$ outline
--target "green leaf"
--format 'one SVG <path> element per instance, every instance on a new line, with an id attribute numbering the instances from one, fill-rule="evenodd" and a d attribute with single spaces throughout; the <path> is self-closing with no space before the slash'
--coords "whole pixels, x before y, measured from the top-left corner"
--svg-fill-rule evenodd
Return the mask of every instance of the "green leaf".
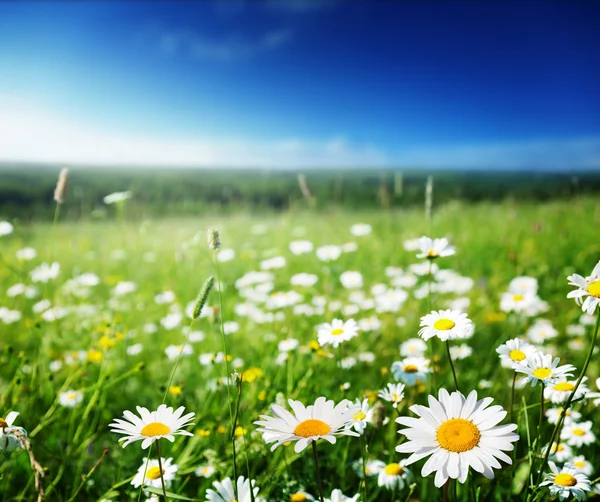
<path id="1" fill-rule="evenodd" d="M 166 494 L 169 499 L 181 500 L 201 502 L 200 499 L 195 499 L 176 494 L 168 491 L 167 490 Z M 152 487 L 144 487 L 144 490 L 155 494 L 162 495 L 163 495 L 163 493 L 162 489 L 160 489 Z"/>

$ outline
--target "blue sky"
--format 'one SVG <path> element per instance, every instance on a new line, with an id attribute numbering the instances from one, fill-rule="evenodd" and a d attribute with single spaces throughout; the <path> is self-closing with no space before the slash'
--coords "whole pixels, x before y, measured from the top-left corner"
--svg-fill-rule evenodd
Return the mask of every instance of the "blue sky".
<path id="1" fill-rule="evenodd" d="M 283 166 L 347 166 L 599 168 L 600 158 L 600 2 L 509 2 L 371 1 L 189 1 L 161 3 L 157 1 L 53 2 L 47 0 L 37 3 L 0 1 L 0 160 L 73 163 Z"/>

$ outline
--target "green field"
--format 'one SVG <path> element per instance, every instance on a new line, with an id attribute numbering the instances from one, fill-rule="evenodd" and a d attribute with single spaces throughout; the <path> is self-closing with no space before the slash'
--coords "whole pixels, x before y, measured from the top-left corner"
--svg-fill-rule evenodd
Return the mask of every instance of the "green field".
<path id="1" fill-rule="evenodd" d="M 32 215 L 15 220 L 14 233 L 0 237 L 0 306 L 22 313 L 18 321 L 0 324 L 0 417 L 13 410 L 21 414 L 14 423 L 28 431 L 32 451 L 44 471 L 45 501 L 137 501 L 140 491 L 129 484 L 148 453 L 156 459 L 156 450 L 141 450 L 139 441 L 122 449 L 107 425 L 138 405 L 154 410 L 161 404 L 176 361 L 165 354 L 167 346 L 183 344 L 190 321 L 185 312 L 207 277 L 220 274 L 222 303 L 217 288 L 208 296 L 209 315 L 192 322 L 192 331 L 203 331 L 205 339 L 191 343 L 193 354 L 182 356 L 165 403 L 195 413 L 193 437 L 177 436 L 174 443 L 161 440 L 161 455 L 179 466 L 168 491 L 184 500 L 204 500 L 213 482 L 234 475 L 227 388 L 222 379 L 228 373 L 223 362 L 201 365 L 199 355 L 223 351 L 223 338 L 239 372 L 251 376 L 238 386 L 229 385 L 230 403 L 238 410 L 235 433 L 236 473 L 256 480 L 259 496 L 273 502 L 290 501 L 300 489 L 319 499 L 311 448 L 297 455 L 292 444 L 270 452 L 253 422 L 274 403 L 295 399 L 310 405 L 321 395 L 334 400 L 367 398 L 391 419 L 384 424 L 368 424 L 364 438 L 340 436 L 335 445 L 318 441 L 320 468 L 326 498 L 335 488 L 369 501 L 442 500 L 528 500 L 528 470 L 542 463 L 538 448 L 548 443 L 554 425 L 542 420 L 540 440 L 532 445 L 538 435 L 540 386 L 516 388 L 513 422 L 519 424 L 514 469 L 504 464 L 492 481 L 472 471 L 465 485 L 451 482 L 447 491 L 433 487 L 433 475 L 421 477 L 422 460 L 408 467 L 415 480 L 394 491 L 378 486 L 378 476 L 368 477 L 363 487 L 358 474 L 366 440 L 369 458 L 393 464 L 409 456 L 393 450 L 402 440 L 395 417 L 412 415 L 408 406 L 427 403 L 427 394 L 455 387 L 443 342 L 434 338 L 426 355 L 434 359 L 435 375 L 419 385 L 407 388 L 398 409 L 377 398 L 377 392 L 394 380 L 389 367 L 400 359 L 399 344 L 418 335 L 420 318 L 432 310 L 446 309 L 458 297 L 470 299 L 465 311 L 476 326 L 473 337 L 450 345 L 469 344 L 473 355 L 454 362 L 462 393 L 474 391 L 509 409 L 513 370 L 501 367 L 495 349 L 510 338 L 523 337 L 538 318 L 548 319 L 559 334 L 538 348 L 582 370 L 593 326 L 585 325 L 585 335 L 569 336 L 581 319 L 582 310 L 568 295 L 567 275 L 589 275 L 600 258 L 600 205 L 595 195 L 567 196 L 548 201 L 507 199 L 473 204 L 454 199 L 435 206 L 431 222 L 417 203 L 383 209 L 376 202 L 354 211 L 349 203 L 310 210 L 299 203 L 283 213 L 233 211 L 227 216 L 209 207 L 193 216 L 155 218 L 163 209 L 157 205 L 151 213 L 130 209 L 143 194 L 135 193 L 122 218 L 114 206 L 106 206 L 102 220 L 79 219 L 74 200 L 68 200 L 52 226 L 52 205 L 35 222 Z M 396 311 L 377 311 L 367 302 L 364 309 L 339 279 L 345 270 L 362 273 L 364 298 L 375 298 L 371 287 L 382 284 L 394 289 L 385 268 L 402 267 L 406 276 L 418 252 L 404 250 L 404 242 L 424 235 L 449 238 L 457 254 L 435 260 L 441 269 L 451 269 L 474 282 L 465 294 L 434 292 L 417 300 L 413 292 L 427 287 L 428 275 L 416 276 L 417 284 L 404 287 L 409 297 Z M 37 499 L 29 455 L 25 452 L 6 453 L 0 464 L 0 500 L 29 502 Z M 539 297 L 548 303 L 548 310 L 535 317 L 500 312 L 499 301 L 512 279 L 523 274 L 539 280 Z M 317 339 L 317 326 L 334 318 L 359 320 L 375 317 L 381 325 L 335 348 L 308 346 Z M 272 289 L 241 295 L 235 282 L 250 271 L 260 271 L 263 259 L 285 256 L 285 266 L 273 270 Z M 30 272 L 43 262 L 61 264 L 57 278 L 37 283 L 36 297 L 9 296 L 8 289 L 15 284 L 33 285 Z M 357 244 L 331 263 L 318 260 L 314 251 L 300 255 L 290 253 L 289 242 L 303 239 L 315 246 Z M 294 313 L 294 306 L 266 306 L 266 298 L 294 290 L 301 296 L 295 304 L 312 305 L 322 296 L 325 307 L 321 314 Z M 216 262 L 205 241 L 208 227 L 220 230 L 222 248 L 236 251 L 232 261 Z M 600 474 L 597 443 L 572 449 L 594 465 L 590 481 Z M 278 364 L 278 341 L 294 337 L 300 344 L 282 364 Z M 301 272 L 318 276 L 314 287 L 290 286 L 290 277 Z M 597 418 L 593 399 L 573 404 L 585 421 Z M 73 407 L 60 405 L 59 394 L 68 390 L 82 391 L 82 401 Z M 48 298 L 59 319 L 32 312 L 33 305 Z M 85 273 L 96 274 L 100 284 L 84 287 L 68 281 Z M 134 281 L 136 291 L 116 297 L 114 287 L 121 281 Z M 600 367 L 594 357 L 588 371 L 588 386 L 594 391 Z M 349 228 L 359 222 L 373 226 L 370 235 L 353 236 Z M 182 313 L 181 324 L 168 330 L 161 322 L 169 314 Z M 16 258 L 17 250 L 32 246 L 38 253 L 30 262 Z M 209 479 L 195 475 L 196 468 L 210 464 L 216 471 Z M 221 321 L 238 323 L 239 330 L 223 337 Z M 156 304 L 155 295 L 172 290 L 175 300 Z M 534 500 L 550 500 L 550 490 L 542 487 Z M 249 304 L 265 315 L 241 315 Z M 446 200 L 443 187 L 435 186 L 436 201 Z M 372 362 L 358 360 L 366 351 L 375 355 Z M 129 346 L 142 345 L 140 354 L 128 354 Z M 148 323 L 157 327 L 149 334 Z"/>

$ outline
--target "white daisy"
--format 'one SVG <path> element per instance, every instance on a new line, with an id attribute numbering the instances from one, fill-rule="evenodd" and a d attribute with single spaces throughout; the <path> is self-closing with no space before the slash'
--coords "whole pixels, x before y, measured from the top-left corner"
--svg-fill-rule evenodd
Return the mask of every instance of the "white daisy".
<path id="1" fill-rule="evenodd" d="M 469 357 L 472 353 L 472 349 L 469 345 L 465 344 L 461 344 L 460 346 L 454 346 L 450 347 L 450 354 L 453 360 L 458 360 L 463 359 Z"/>
<path id="2" fill-rule="evenodd" d="M 468 338 L 472 336 L 473 332 L 473 324 L 466 314 L 458 311 L 446 310 L 434 311 L 422 317 L 420 324 L 421 328 L 418 333 L 424 340 L 428 340 L 436 335 L 441 341 L 463 338 Z"/>
<path id="3" fill-rule="evenodd" d="M 33 248 L 29 247 L 25 247 L 16 251 L 16 255 L 18 260 L 23 261 L 28 261 L 34 259 L 37 255 L 37 251 Z"/>
<path id="4" fill-rule="evenodd" d="M 31 278 L 33 282 L 40 282 L 47 283 L 48 281 L 57 277 L 60 271 L 60 265 L 58 262 L 54 262 L 51 264 L 43 263 L 34 269 L 30 272 Z"/>
<path id="5" fill-rule="evenodd" d="M 222 482 L 216 481 L 213 484 L 214 489 L 208 489 L 206 495 L 206 502 L 251 502 L 252 498 L 251 490 L 252 491 L 256 501 L 260 500 L 256 498 L 260 488 L 255 487 L 255 480 L 250 481 L 243 476 L 239 476 L 236 483 L 237 493 L 237 497 L 232 481 L 229 477 L 225 478 Z"/>
<path id="6" fill-rule="evenodd" d="M 549 423 L 554 424 L 558 423 L 562 410 L 562 408 L 549 408 L 545 413 Z M 570 422 L 579 420 L 581 417 L 580 413 L 571 409 L 566 410 L 565 415 L 563 422 L 565 425 Z"/>
<path id="7" fill-rule="evenodd" d="M 562 442 L 558 443 L 554 442 L 550 450 L 550 454 L 549 459 L 554 461 L 561 462 L 569 461 L 573 456 L 573 452 L 571 447 L 567 444 Z M 548 450 L 549 445 L 546 445 L 542 450 L 544 456 Z"/>
<path id="8" fill-rule="evenodd" d="M 593 432 L 591 431 L 592 425 L 591 421 L 578 423 L 572 422 L 564 426 L 560 434 L 561 440 L 566 440 L 567 444 L 571 446 L 580 447 L 586 445 L 594 444 L 596 438 Z"/>
<path id="9" fill-rule="evenodd" d="M 28 433 L 21 427 L 13 426 L 14 422 L 19 415 L 19 412 L 11 411 L 6 416 L 6 418 L 0 418 L 0 452 L 5 452 L 9 453 L 17 449 L 21 449 L 21 444 L 14 432 L 19 432 L 26 437 Z"/>
<path id="10" fill-rule="evenodd" d="M 331 494 L 330 498 L 325 498 L 324 502 L 357 502 L 361 494 L 357 494 L 351 497 L 346 495 L 339 489 L 334 489 Z"/>
<path id="11" fill-rule="evenodd" d="M 391 370 L 396 380 L 400 380 L 407 385 L 412 386 L 417 384 L 417 382 L 425 382 L 431 370 L 429 366 L 430 362 L 428 359 L 421 357 L 410 357 L 400 361 L 396 361 L 392 363 Z"/>
<path id="12" fill-rule="evenodd" d="M 318 341 L 321 346 L 329 345 L 333 345 L 333 347 L 338 347 L 342 342 L 347 341 L 358 335 L 358 325 L 355 320 L 351 319 L 344 321 L 338 319 L 334 319 L 331 324 L 326 323 L 320 326 L 318 330 Z"/>
<path id="13" fill-rule="evenodd" d="M 585 278 L 577 274 L 575 274 L 568 276 L 569 285 L 577 287 L 577 289 L 568 293 L 567 298 L 575 298 L 576 302 L 581 306 L 583 311 L 590 315 L 594 314 L 596 308 L 600 303 L 600 260 L 594 268 L 591 275 Z"/>
<path id="14" fill-rule="evenodd" d="M 253 423 L 260 426 L 257 430 L 263 434 L 263 438 L 267 444 L 275 443 L 271 448 L 271 452 L 279 446 L 290 441 L 297 441 L 294 450 L 298 453 L 305 449 L 309 444 L 319 439 L 324 439 L 333 444 L 337 441 L 335 435 L 342 435 L 359 436 L 347 427 L 352 424 L 356 410 L 348 400 L 343 400 L 336 406 L 334 402 L 323 397 L 318 397 L 314 404 L 306 407 L 300 402 L 291 399 L 287 401 L 295 414 L 293 414 L 277 404 L 271 405 L 272 413 L 276 416 L 264 415 L 259 416 L 262 419 Z"/>
<path id="15" fill-rule="evenodd" d="M 7 221 L 0 221 L 0 237 L 11 234 L 14 230 L 14 226 L 10 223 Z"/>
<path id="16" fill-rule="evenodd" d="M 553 384 L 547 386 L 544 390 L 544 398 L 555 404 L 565 403 L 571 394 L 575 387 L 577 381 L 570 381 L 565 378 Z M 578 400 L 589 392 L 589 390 L 585 384 L 587 377 L 584 377 L 581 382 L 573 398 L 574 400 Z"/>
<path id="17" fill-rule="evenodd" d="M 455 248 L 449 245 L 448 239 L 444 238 L 438 238 L 434 239 L 424 236 L 419 239 L 419 246 L 420 254 L 417 255 L 417 258 L 421 258 L 434 259 L 440 257 L 450 256 L 455 254 Z"/>
<path id="18" fill-rule="evenodd" d="M 317 275 L 306 273 L 301 273 L 293 275 L 290 279 L 290 284 L 293 286 L 308 287 L 312 287 L 317 283 L 318 279 Z"/>
<path id="19" fill-rule="evenodd" d="M 366 476 L 370 477 L 379 474 L 380 471 L 386 467 L 386 463 L 380 460 L 376 460 L 371 459 L 366 461 L 365 464 L 364 469 Z M 353 467 L 357 475 L 361 478 L 363 477 L 363 467 L 362 458 L 353 463 Z"/>
<path id="20" fill-rule="evenodd" d="M 401 383 L 396 384 L 388 383 L 386 388 L 378 392 L 378 397 L 386 401 L 391 403 L 394 408 L 396 408 L 403 398 L 404 394 L 405 385 Z"/>
<path id="21" fill-rule="evenodd" d="M 317 248 L 316 252 L 317 258 L 321 261 L 327 262 L 337 260 L 340 256 L 342 252 L 342 248 L 340 246 L 332 245 L 327 245 Z"/>
<path id="22" fill-rule="evenodd" d="M 501 465 L 497 458 L 508 464 L 512 463 L 511 458 L 503 452 L 515 449 L 512 443 L 518 440 L 519 436 L 513 432 L 518 426 L 514 424 L 496 426 L 508 413 L 500 406 L 489 406 L 494 399 L 487 398 L 477 401 L 477 391 L 473 391 L 465 398 L 461 392 L 448 393 L 445 389 L 440 389 L 438 400 L 429 395 L 429 407 L 414 405 L 409 408 L 420 418 L 398 417 L 395 422 L 408 427 L 398 431 L 407 437 L 408 441 L 396 447 L 396 452 L 413 454 L 406 460 L 406 466 L 428 456 L 429 457 L 421 472 L 422 477 L 436 472 L 434 483 L 436 487 L 441 487 L 449 478 L 458 479 L 460 483 L 465 483 L 470 467 L 490 480 L 494 477 L 493 468 L 500 469 Z"/>
<path id="23" fill-rule="evenodd" d="M 372 422 L 373 412 L 373 408 L 369 406 L 369 402 L 368 399 L 363 399 L 362 402 L 358 398 L 355 403 L 348 406 L 353 409 L 352 421 L 347 427 L 353 429 L 357 432 L 362 435 L 367 427 L 367 424 Z"/>
<path id="24" fill-rule="evenodd" d="M 554 328 L 549 320 L 545 319 L 537 319 L 533 325 L 527 330 L 526 335 L 529 340 L 536 344 L 543 344 L 548 340 L 554 338 L 558 335 L 558 331 Z"/>
<path id="25" fill-rule="evenodd" d="M 312 251 L 314 246 L 313 246 L 312 242 L 305 240 L 297 240 L 289 243 L 289 249 L 294 255 L 298 255 L 308 253 Z"/>
<path id="26" fill-rule="evenodd" d="M 500 356 L 501 365 L 506 368 L 514 368 L 518 365 L 521 365 L 525 363 L 527 357 L 533 354 L 537 351 L 534 346 L 518 338 L 514 338 L 499 346 L 496 351 Z"/>
<path id="27" fill-rule="evenodd" d="M 363 278 L 361 273 L 357 271 L 344 271 L 340 276 L 340 281 L 344 288 L 349 289 L 355 289 L 363 287 Z"/>
<path id="28" fill-rule="evenodd" d="M 126 420 L 116 419 L 109 426 L 112 432 L 125 435 L 118 440 L 124 442 L 123 447 L 138 440 L 142 440 L 142 449 L 146 449 L 154 442 L 162 438 L 174 442 L 174 435 L 182 435 L 193 436 L 193 434 L 181 429 L 189 425 L 196 413 L 191 413 L 183 415 L 185 409 L 182 405 L 176 411 L 162 403 L 156 411 L 151 412 L 146 408 L 138 406 L 136 408 L 140 417 L 127 410 L 122 414 Z"/>
<path id="29" fill-rule="evenodd" d="M 511 280 L 508 287 L 508 291 L 514 294 L 537 294 L 538 288 L 538 282 L 536 278 L 527 276 L 519 276 Z"/>
<path id="30" fill-rule="evenodd" d="M 216 470 L 214 466 L 210 465 L 203 465 L 198 467 L 197 467 L 194 472 L 197 477 L 204 477 L 206 478 L 211 477 L 215 474 Z"/>
<path id="31" fill-rule="evenodd" d="M 406 484 L 410 483 L 412 479 L 412 474 L 405 466 L 407 460 L 403 460 L 397 463 L 395 462 L 385 465 L 378 473 L 378 486 L 383 487 L 389 490 L 402 490 Z"/>
<path id="32" fill-rule="evenodd" d="M 515 371 L 526 375 L 521 382 L 524 386 L 527 382 L 531 382 L 531 386 L 536 386 L 539 381 L 546 385 L 555 383 L 568 376 L 572 376 L 572 372 L 576 368 L 572 365 L 557 366 L 560 360 L 558 357 L 553 359 L 552 354 L 544 354 L 540 352 L 536 352 L 527 358 L 524 364 L 515 367 Z"/>
<path id="33" fill-rule="evenodd" d="M 399 346 L 399 350 L 401 355 L 406 357 L 415 356 L 420 356 L 424 355 L 427 349 L 427 345 L 423 339 L 419 338 L 411 338 Z"/>
<path id="34" fill-rule="evenodd" d="M 576 469 L 581 472 L 588 476 L 592 475 L 593 467 L 591 463 L 585 459 L 584 455 L 580 455 L 572 458 L 569 463 Z"/>
<path id="35" fill-rule="evenodd" d="M 120 192 L 115 192 L 108 195 L 103 198 L 103 202 L 108 205 L 118 203 L 124 202 L 124 201 L 129 199 L 132 195 L 132 191 L 124 191 Z"/>
<path id="36" fill-rule="evenodd" d="M 372 229 L 371 225 L 363 223 L 359 223 L 352 225 L 350 228 L 350 233 L 355 236 L 363 236 L 367 235 L 371 233 Z"/>
<path id="37" fill-rule="evenodd" d="M 150 460 L 144 459 L 131 483 L 136 488 L 142 485 L 158 488 L 161 488 L 161 472 L 166 487 L 169 487 L 178 469 L 178 464 L 172 464 L 173 458 L 164 459 L 161 456 L 162 472 L 160 468 L 158 459 L 154 459 Z"/>
<path id="38" fill-rule="evenodd" d="M 536 294 L 531 292 L 515 293 L 509 291 L 502 294 L 500 301 L 500 309 L 504 312 L 512 312 L 521 313 L 527 315 L 532 315 L 532 312 L 538 310 L 535 308 L 539 303 L 539 299 Z"/>
<path id="39" fill-rule="evenodd" d="M 586 492 L 590 491 L 590 483 L 588 477 L 570 464 L 566 464 L 561 470 L 552 462 L 548 462 L 551 472 L 545 475 L 546 479 L 539 486 L 548 486 L 552 495 L 558 495 L 560 501 L 567 499 L 572 496 L 578 500 L 585 500 L 587 497 Z"/>
<path id="40" fill-rule="evenodd" d="M 290 502 L 302 502 L 313 501 L 315 500 L 313 496 L 306 492 L 302 491 L 300 491 L 293 493 L 290 497 Z"/>
<path id="41" fill-rule="evenodd" d="M 69 407 L 73 407 L 80 403 L 83 399 L 83 393 L 79 391 L 71 390 L 60 393 L 58 401 L 61 406 Z"/>

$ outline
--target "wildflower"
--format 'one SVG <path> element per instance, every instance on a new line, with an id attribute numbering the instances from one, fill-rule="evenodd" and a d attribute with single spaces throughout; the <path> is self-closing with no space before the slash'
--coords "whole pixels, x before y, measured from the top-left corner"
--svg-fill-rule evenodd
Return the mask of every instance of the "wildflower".
<path id="1" fill-rule="evenodd" d="M 313 496 L 312 496 L 306 492 L 302 491 L 298 491 L 291 495 L 289 500 L 291 501 L 289 502 L 302 502 L 313 501 L 315 500 Z"/>
<path id="2" fill-rule="evenodd" d="M 72 390 L 68 390 L 59 394 L 59 404 L 66 407 L 73 407 L 80 403 L 83 399 L 83 393 L 79 391 Z"/>
<path id="3" fill-rule="evenodd" d="M 307 287 L 311 287 L 315 285 L 318 281 L 318 277 L 314 274 L 302 273 L 293 275 L 290 279 L 290 284 L 293 286 Z"/>
<path id="4" fill-rule="evenodd" d="M 568 444 L 560 442 L 558 443 L 554 442 L 550 448 L 550 454 L 549 458 L 558 462 L 562 462 L 569 461 L 573 457 L 573 453 L 572 449 Z M 546 445 L 543 449 L 543 454 L 545 455 L 550 445 Z"/>
<path id="5" fill-rule="evenodd" d="M 591 463 L 587 461 L 583 455 L 579 455 L 572 458 L 569 463 L 576 469 L 589 477 L 593 471 L 593 467 Z"/>
<path id="6" fill-rule="evenodd" d="M 529 329 L 526 334 L 526 335 L 532 342 L 537 344 L 541 344 L 545 343 L 549 339 L 554 338 L 558 335 L 558 331 L 552 326 L 551 322 L 545 319 L 537 319 L 533 325 Z"/>
<path id="7" fill-rule="evenodd" d="M 183 315 L 179 312 L 173 312 L 168 314 L 160 320 L 161 325 L 167 330 L 172 330 L 179 326 L 183 319 Z"/>
<path id="8" fill-rule="evenodd" d="M 204 477 L 206 478 L 211 477 L 215 474 L 216 470 L 214 466 L 210 465 L 203 465 L 205 466 L 200 466 L 196 468 L 194 472 L 197 477 Z"/>
<path id="9" fill-rule="evenodd" d="M 371 225 L 363 223 L 359 223 L 352 225 L 350 228 L 350 233 L 353 235 L 358 237 L 361 236 L 369 235 L 371 233 L 372 229 Z"/>
<path id="10" fill-rule="evenodd" d="M 217 252 L 216 257 L 219 262 L 227 262 L 233 260 L 235 257 L 235 251 L 232 249 L 226 248 L 228 249 L 221 249 Z"/>
<path id="11" fill-rule="evenodd" d="M 362 435 L 367 427 L 367 424 L 372 422 L 373 410 L 369 405 L 369 399 L 363 399 L 362 402 L 358 398 L 355 403 L 348 406 L 353 410 L 352 421 L 348 426 L 348 428 L 352 428 L 357 432 Z"/>
<path id="12" fill-rule="evenodd" d="M 591 431 L 592 425 L 592 421 L 588 421 L 579 423 L 571 422 L 563 427 L 560 435 L 562 440 L 566 440 L 568 445 L 578 447 L 594 443 L 596 438 L 593 432 Z"/>
<path id="13" fill-rule="evenodd" d="M 430 362 L 429 360 L 422 357 L 410 357 L 400 361 L 396 361 L 392 363 L 391 369 L 395 380 L 399 380 L 410 386 L 416 385 L 419 382 L 423 382 L 427 380 L 427 377 L 431 370 L 429 366 Z"/>
<path id="14" fill-rule="evenodd" d="M 321 326 L 318 331 L 318 341 L 321 346 L 330 344 L 337 348 L 342 342 L 347 341 L 358 335 L 358 326 L 355 320 L 351 319 L 344 321 L 338 319 L 334 319 L 331 324 L 326 323 Z"/>
<path id="15" fill-rule="evenodd" d="M 289 243 L 289 249 L 294 255 L 298 255 L 308 253 L 313 250 L 313 245 L 310 241 L 304 240 L 297 240 Z"/>
<path id="16" fill-rule="evenodd" d="M 459 346 L 454 346 L 450 347 L 450 354 L 453 359 L 458 360 L 466 358 L 472 355 L 472 349 L 468 344 L 463 344 Z"/>
<path id="17" fill-rule="evenodd" d="M 399 346 L 399 350 L 401 355 L 406 357 L 415 356 L 421 356 L 427 351 L 427 346 L 425 342 L 420 338 L 411 338 Z"/>
<path id="18" fill-rule="evenodd" d="M 473 333 L 473 324 L 466 314 L 457 311 L 447 310 L 435 311 L 422 317 L 420 325 L 421 327 L 419 334 L 425 341 L 435 336 L 444 341 L 462 338 L 469 338 Z"/>
<path id="19" fill-rule="evenodd" d="M 164 481 L 165 487 L 169 487 L 178 469 L 178 465 L 172 463 L 173 459 L 171 458 L 165 459 L 161 457 L 162 471 L 161 471 L 158 459 L 151 459 L 153 460 L 144 459 L 137 472 L 130 483 L 136 488 L 143 485 L 157 488 L 161 488 L 161 474 Z"/>
<path id="20" fill-rule="evenodd" d="M 165 348 L 165 353 L 169 360 L 174 360 L 178 358 L 180 354 L 183 356 L 187 356 L 193 354 L 193 347 L 187 343 L 183 345 L 170 345 Z"/>
<path id="21" fill-rule="evenodd" d="M 455 248 L 451 246 L 446 238 L 438 238 L 434 239 L 424 236 L 419 239 L 419 246 L 420 254 L 417 255 L 417 258 L 426 258 L 430 260 L 440 257 L 450 256 L 455 254 Z"/>
<path id="22" fill-rule="evenodd" d="M 18 260 L 23 261 L 29 261 L 33 259 L 37 256 L 37 253 L 35 249 L 30 247 L 26 247 L 16 251 L 16 256 Z"/>
<path id="23" fill-rule="evenodd" d="M 594 268 L 591 275 L 584 278 L 578 274 L 575 274 L 568 276 L 569 285 L 576 287 L 577 289 L 568 293 L 567 298 L 575 298 L 577 304 L 581 305 L 583 311 L 589 315 L 594 314 L 596 308 L 600 303 L 600 260 Z"/>
<path id="24" fill-rule="evenodd" d="M 344 287 L 344 288 L 349 289 L 355 289 L 363 287 L 363 278 L 361 273 L 356 271 L 345 271 L 340 276 L 340 281 Z"/>
<path id="25" fill-rule="evenodd" d="M 124 191 L 120 192 L 115 192 L 108 195 L 103 198 L 103 202 L 107 205 L 119 203 L 123 202 L 126 200 L 130 199 L 132 195 L 132 191 Z"/>
<path id="26" fill-rule="evenodd" d="M 551 495 L 558 495 L 560 501 L 564 500 L 572 496 L 578 500 L 583 500 L 587 498 L 586 492 L 590 491 L 590 483 L 587 476 L 573 467 L 572 465 L 567 463 L 561 470 L 554 463 L 550 461 L 549 465 L 551 472 L 545 475 L 546 479 L 539 486 L 548 486 L 550 491 Z"/>
<path id="27" fill-rule="evenodd" d="M 514 424 L 495 426 L 508 414 L 499 406 L 488 407 L 494 399 L 487 398 L 477 401 L 477 391 L 473 391 L 465 398 L 461 392 L 448 393 L 445 389 L 440 389 L 438 400 L 429 395 L 429 408 L 419 405 L 414 405 L 409 408 L 420 418 L 398 417 L 395 422 L 408 427 L 398 431 L 407 437 L 408 441 L 396 447 L 396 451 L 403 453 L 412 453 L 404 465 L 411 464 L 425 457 L 430 456 L 420 472 L 423 477 L 436 472 L 434 483 L 436 487 L 440 487 L 450 478 L 465 482 L 470 467 L 491 480 L 494 476 L 493 468 L 502 468 L 497 458 L 508 464 L 512 463 L 511 458 L 503 452 L 515 449 L 512 443 L 518 440 L 519 436 L 513 432 L 518 426 Z"/>
<path id="28" fill-rule="evenodd" d="M 534 346 L 518 338 L 514 338 L 499 346 L 496 351 L 500 356 L 501 365 L 506 368 L 514 368 L 518 365 L 523 365 L 526 361 L 527 357 L 536 352 L 536 350 Z"/>
<path id="29" fill-rule="evenodd" d="M 0 221 L 0 237 L 11 234 L 14 230 L 14 226 L 10 223 L 7 221 Z"/>
<path id="30" fill-rule="evenodd" d="M 298 347 L 299 343 L 298 339 L 293 338 L 289 338 L 281 341 L 278 344 L 278 350 L 281 352 L 289 352 L 294 350 Z"/>
<path id="31" fill-rule="evenodd" d="M 394 408 L 396 408 L 403 398 L 404 394 L 405 385 L 401 383 L 398 384 L 388 383 L 386 388 L 378 392 L 378 396 L 382 399 L 386 401 L 391 403 Z"/>
<path id="32" fill-rule="evenodd" d="M 330 262 L 328 261 L 333 261 L 337 260 L 340 256 L 342 252 L 341 247 L 333 245 L 328 245 L 317 248 L 316 252 L 317 258 L 321 261 Z"/>
<path id="33" fill-rule="evenodd" d="M 285 267 L 286 263 L 285 257 L 281 256 L 277 256 L 263 260 L 260 264 L 260 268 L 263 270 L 268 270 L 277 269 Z"/>
<path id="34" fill-rule="evenodd" d="M 216 481 L 213 484 L 214 489 L 208 489 L 206 495 L 206 502 L 251 502 L 252 499 L 251 490 L 255 498 L 259 492 L 259 488 L 254 487 L 255 481 L 247 479 L 243 476 L 239 476 L 236 483 L 237 493 L 237 499 L 232 481 L 229 477 L 225 478 L 222 482 Z"/>
<path id="35" fill-rule="evenodd" d="M 560 360 L 558 357 L 553 359 L 552 355 L 536 352 L 527 358 L 524 364 L 514 368 L 517 372 L 527 374 L 522 380 L 522 384 L 526 384 L 527 382 L 531 382 L 532 386 L 536 386 L 539 381 L 546 385 L 555 383 L 568 376 L 572 376 L 572 372 L 576 368 L 572 365 L 557 366 Z"/>
<path id="36" fill-rule="evenodd" d="M 565 403 L 574 389 L 577 381 L 570 381 L 565 378 L 553 384 L 547 386 L 544 390 L 544 398 L 551 401 L 555 404 Z M 574 400 L 578 400 L 589 392 L 589 390 L 585 384 L 587 377 L 584 377 L 581 382 L 573 398 Z"/>
<path id="37" fill-rule="evenodd" d="M 48 281 L 57 277 L 60 271 L 60 263 L 54 262 L 50 265 L 46 264 L 48 263 L 43 263 L 38 267 L 32 270 L 30 274 L 33 282 L 40 282 L 47 283 Z"/>
<path id="38" fill-rule="evenodd" d="M 135 291 L 137 287 L 136 284 L 130 281 L 122 281 L 117 283 L 112 293 L 116 296 L 123 296 L 131 293 Z"/>
<path id="39" fill-rule="evenodd" d="M 334 445 L 337 435 L 359 436 L 356 432 L 351 431 L 348 427 L 352 423 L 355 410 L 348 400 L 343 400 L 336 406 L 334 402 L 323 397 L 318 397 L 314 404 L 306 407 L 300 402 L 291 399 L 287 401 L 295 414 L 289 412 L 281 406 L 273 404 L 271 408 L 275 416 L 261 415 L 260 420 L 253 423 L 260 426 L 257 430 L 263 434 L 263 438 L 267 444 L 276 443 L 271 447 L 271 451 L 283 444 L 290 441 L 296 441 L 295 450 L 297 454 L 313 442 L 319 439 L 324 439 Z"/>
<path id="40" fill-rule="evenodd" d="M 17 427 L 13 425 L 14 422 L 19 415 L 19 412 L 10 411 L 3 420 L 0 416 L 0 452 L 5 452 L 9 453 L 18 448 L 21 449 L 21 444 L 19 439 L 13 432 L 17 432 L 26 437 L 28 433 L 21 427 Z"/>
<path id="41" fill-rule="evenodd" d="M 326 498 L 324 502 L 357 502 L 361 494 L 357 494 L 351 497 L 345 495 L 342 491 L 338 489 L 334 489 L 331 494 L 330 498 Z"/>
<path id="42" fill-rule="evenodd" d="M 409 470 L 405 467 L 406 461 L 402 459 L 399 463 L 395 462 L 385 465 L 385 467 L 378 472 L 378 486 L 383 487 L 389 490 L 396 490 L 394 489 L 402 490 L 406 483 L 411 483 L 412 476 Z"/>
<path id="43" fill-rule="evenodd" d="M 544 413 L 548 419 L 549 423 L 553 424 L 557 423 L 560 417 L 563 408 L 550 408 Z M 565 416 L 563 421 L 565 425 L 570 422 L 579 420 L 582 414 L 570 408 L 565 412 Z"/>
<path id="44" fill-rule="evenodd" d="M 191 413 L 183 415 L 185 409 L 183 406 L 174 411 L 171 407 L 161 404 L 156 411 L 150 412 L 146 408 L 138 406 L 136 408 L 141 418 L 127 410 L 122 414 L 126 420 L 116 419 L 109 426 L 112 432 L 123 435 L 118 441 L 124 441 L 123 447 L 138 440 L 142 440 L 142 449 L 146 449 L 153 443 L 161 438 L 165 438 L 174 443 L 174 435 L 182 435 L 193 436 L 193 434 L 181 429 L 189 425 L 195 414 Z"/>
<path id="45" fill-rule="evenodd" d="M 386 467 L 386 465 L 384 461 L 370 459 L 365 462 L 364 473 L 369 477 L 377 475 L 380 471 Z M 362 459 L 353 462 L 353 467 L 357 475 L 362 478 L 363 476 L 363 466 Z"/>

